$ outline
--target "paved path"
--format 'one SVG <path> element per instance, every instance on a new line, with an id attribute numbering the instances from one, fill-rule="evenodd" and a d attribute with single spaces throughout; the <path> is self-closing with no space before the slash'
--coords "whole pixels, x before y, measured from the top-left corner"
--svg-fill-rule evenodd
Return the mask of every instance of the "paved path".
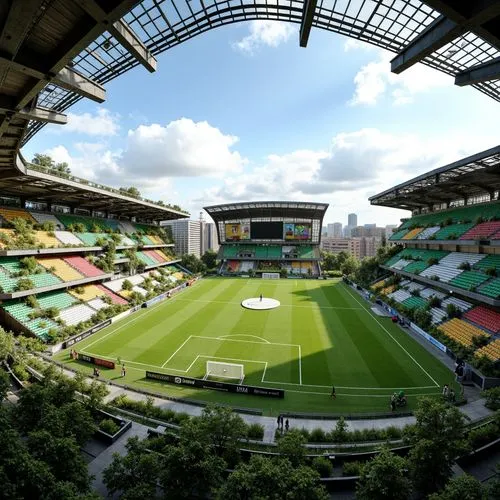
<path id="1" fill-rule="evenodd" d="M 373 419 L 346 420 L 349 430 L 382 429 L 392 426 L 402 428 L 409 424 L 415 423 L 415 417 L 411 416 L 396 417 Z M 493 413 L 484 406 L 484 400 L 478 398 L 478 389 L 465 387 L 465 394 L 470 403 L 460 407 L 461 411 L 473 421 L 481 419 Z M 241 414 L 244 421 L 249 424 L 258 423 L 264 426 L 264 442 L 269 443 L 274 442 L 274 434 L 277 427 L 275 417 Z M 303 428 L 311 430 L 317 427 L 330 432 L 335 426 L 339 419 L 326 419 L 322 420 L 316 419 L 289 418 L 290 428 Z M 202 411 L 202 407 L 180 402 L 154 397 L 154 405 L 162 408 L 185 413 L 198 417 Z M 135 401 L 143 401 L 147 400 L 147 395 L 115 385 L 107 384 L 109 393 L 105 401 L 109 402 L 119 395 L 124 395 Z M 69 376 L 74 376 L 74 372 L 63 368 L 64 373 Z"/>

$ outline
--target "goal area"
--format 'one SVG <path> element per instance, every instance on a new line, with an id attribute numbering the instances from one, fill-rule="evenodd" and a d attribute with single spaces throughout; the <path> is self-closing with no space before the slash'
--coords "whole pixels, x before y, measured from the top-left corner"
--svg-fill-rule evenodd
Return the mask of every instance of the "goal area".
<path id="1" fill-rule="evenodd" d="M 206 373 L 204 378 L 206 379 L 210 377 L 230 379 L 238 380 L 242 382 L 244 378 L 244 365 L 224 362 L 210 361 L 206 361 Z"/>
<path id="2" fill-rule="evenodd" d="M 280 273 L 274 272 L 263 272 L 262 275 L 262 279 L 280 279 Z"/>

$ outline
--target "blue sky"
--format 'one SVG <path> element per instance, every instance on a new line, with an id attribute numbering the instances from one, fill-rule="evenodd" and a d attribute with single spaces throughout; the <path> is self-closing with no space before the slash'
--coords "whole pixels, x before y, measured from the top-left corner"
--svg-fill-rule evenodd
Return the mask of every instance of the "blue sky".
<path id="1" fill-rule="evenodd" d="M 299 47 L 296 26 L 270 21 L 256 21 L 215 29 L 158 56 L 158 71 L 152 75 L 140 66 L 106 85 L 107 101 L 101 105 L 83 100 L 69 110 L 67 126 L 48 126 L 25 146 L 23 153 L 30 160 L 35 152 L 49 153 L 58 161 L 67 161 L 75 174 L 113 186 L 136 185 L 145 196 L 182 205 L 196 218 L 204 205 L 224 202 L 273 199 L 294 199 L 330 202 L 325 222 L 346 221 L 348 212 L 357 212 L 361 224 L 375 222 L 381 225 L 396 223 L 407 212 L 369 206 L 366 198 L 403 180 L 499 143 L 498 104 L 474 89 L 454 87 L 452 78 L 420 65 L 398 76 L 389 73 L 391 54 L 331 33 L 313 30 L 307 50 Z"/>

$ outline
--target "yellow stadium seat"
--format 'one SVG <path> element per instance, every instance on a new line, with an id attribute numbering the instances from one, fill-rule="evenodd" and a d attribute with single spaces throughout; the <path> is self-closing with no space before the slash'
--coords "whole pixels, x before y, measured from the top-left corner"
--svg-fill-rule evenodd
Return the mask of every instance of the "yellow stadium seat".
<path id="1" fill-rule="evenodd" d="M 64 281 L 73 281 L 81 279 L 85 277 L 79 273 L 71 266 L 61 259 L 57 258 L 51 258 L 47 259 L 39 259 L 38 262 L 47 269 L 54 268 L 53 274 L 54 274 L 58 277 Z"/>

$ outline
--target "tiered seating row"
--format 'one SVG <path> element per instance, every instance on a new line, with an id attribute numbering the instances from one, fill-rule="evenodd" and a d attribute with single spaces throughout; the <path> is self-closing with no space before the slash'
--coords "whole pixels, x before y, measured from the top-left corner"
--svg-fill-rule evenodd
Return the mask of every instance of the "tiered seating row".
<path id="1" fill-rule="evenodd" d="M 460 240 L 465 240 L 486 239 L 500 230 L 500 221 L 493 221 L 489 222 L 480 223 L 468 231 L 460 237 Z"/>
<path id="2" fill-rule="evenodd" d="M 439 281 L 448 282 L 463 272 L 463 271 L 439 265 L 432 265 L 420 273 L 420 276 L 424 277 L 429 278 L 436 276 L 439 278 Z"/>
<path id="3" fill-rule="evenodd" d="M 411 296 L 402 302 L 402 305 L 411 309 L 425 308 L 427 305 L 427 301 L 424 299 L 420 297 L 415 296 Z"/>
<path id="4" fill-rule="evenodd" d="M 496 299 L 500 297 L 500 279 L 496 278 L 491 280 L 487 283 L 479 288 L 478 290 L 481 294 L 485 295 L 494 299 Z"/>
<path id="5" fill-rule="evenodd" d="M 87 321 L 95 314 L 95 310 L 94 310 L 85 304 L 79 304 L 65 309 L 60 312 L 59 317 L 64 321 L 66 325 L 76 325 L 81 322 Z"/>
<path id="6" fill-rule="evenodd" d="M 492 361 L 496 362 L 496 361 L 500 360 L 500 340 L 498 339 L 490 343 L 477 350 L 474 354 L 478 357 L 486 356 L 488 358 Z"/>
<path id="7" fill-rule="evenodd" d="M 452 285 L 463 289 L 472 291 L 476 289 L 480 285 L 490 278 L 486 275 L 478 272 L 470 271 L 464 271 L 458 276 L 454 278 L 449 281 L 450 285 Z"/>
<path id="8" fill-rule="evenodd" d="M 500 313 L 497 312 L 484 306 L 477 306 L 467 312 L 464 316 L 467 319 L 495 333 L 500 332 Z"/>
<path id="9" fill-rule="evenodd" d="M 449 267 L 458 268 L 463 264 L 468 264 L 472 266 L 484 258 L 484 254 L 470 253 L 452 252 L 440 260 L 439 264 L 444 265 Z"/>
<path id="10" fill-rule="evenodd" d="M 478 328 L 464 321 L 457 318 L 454 318 L 449 321 L 442 324 L 439 328 L 446 336 L 467 347 L 473 347 L 473 337 L 488 337 L 490 336 Z"/>
<path id="11" fill-rule="evenodd" d="M 96 277 L 105 274 L 102 270 L 90 263 L 82 257 L 78 256 L 71 256 L 64 258 L 64 261 L 72 267 L 78 272 L 87 277 Z"/>
<path id="12" fill-rule="evenodd" d="M 472 304 L 462 299 L 458 299 L 457 297 L 449 297 L 442 301 L 442 308 L 444 308 L 445 309 L 448 304 L 452 304 L 457 308 L 463 312 L 464 312 L 471 308 Z"/>

